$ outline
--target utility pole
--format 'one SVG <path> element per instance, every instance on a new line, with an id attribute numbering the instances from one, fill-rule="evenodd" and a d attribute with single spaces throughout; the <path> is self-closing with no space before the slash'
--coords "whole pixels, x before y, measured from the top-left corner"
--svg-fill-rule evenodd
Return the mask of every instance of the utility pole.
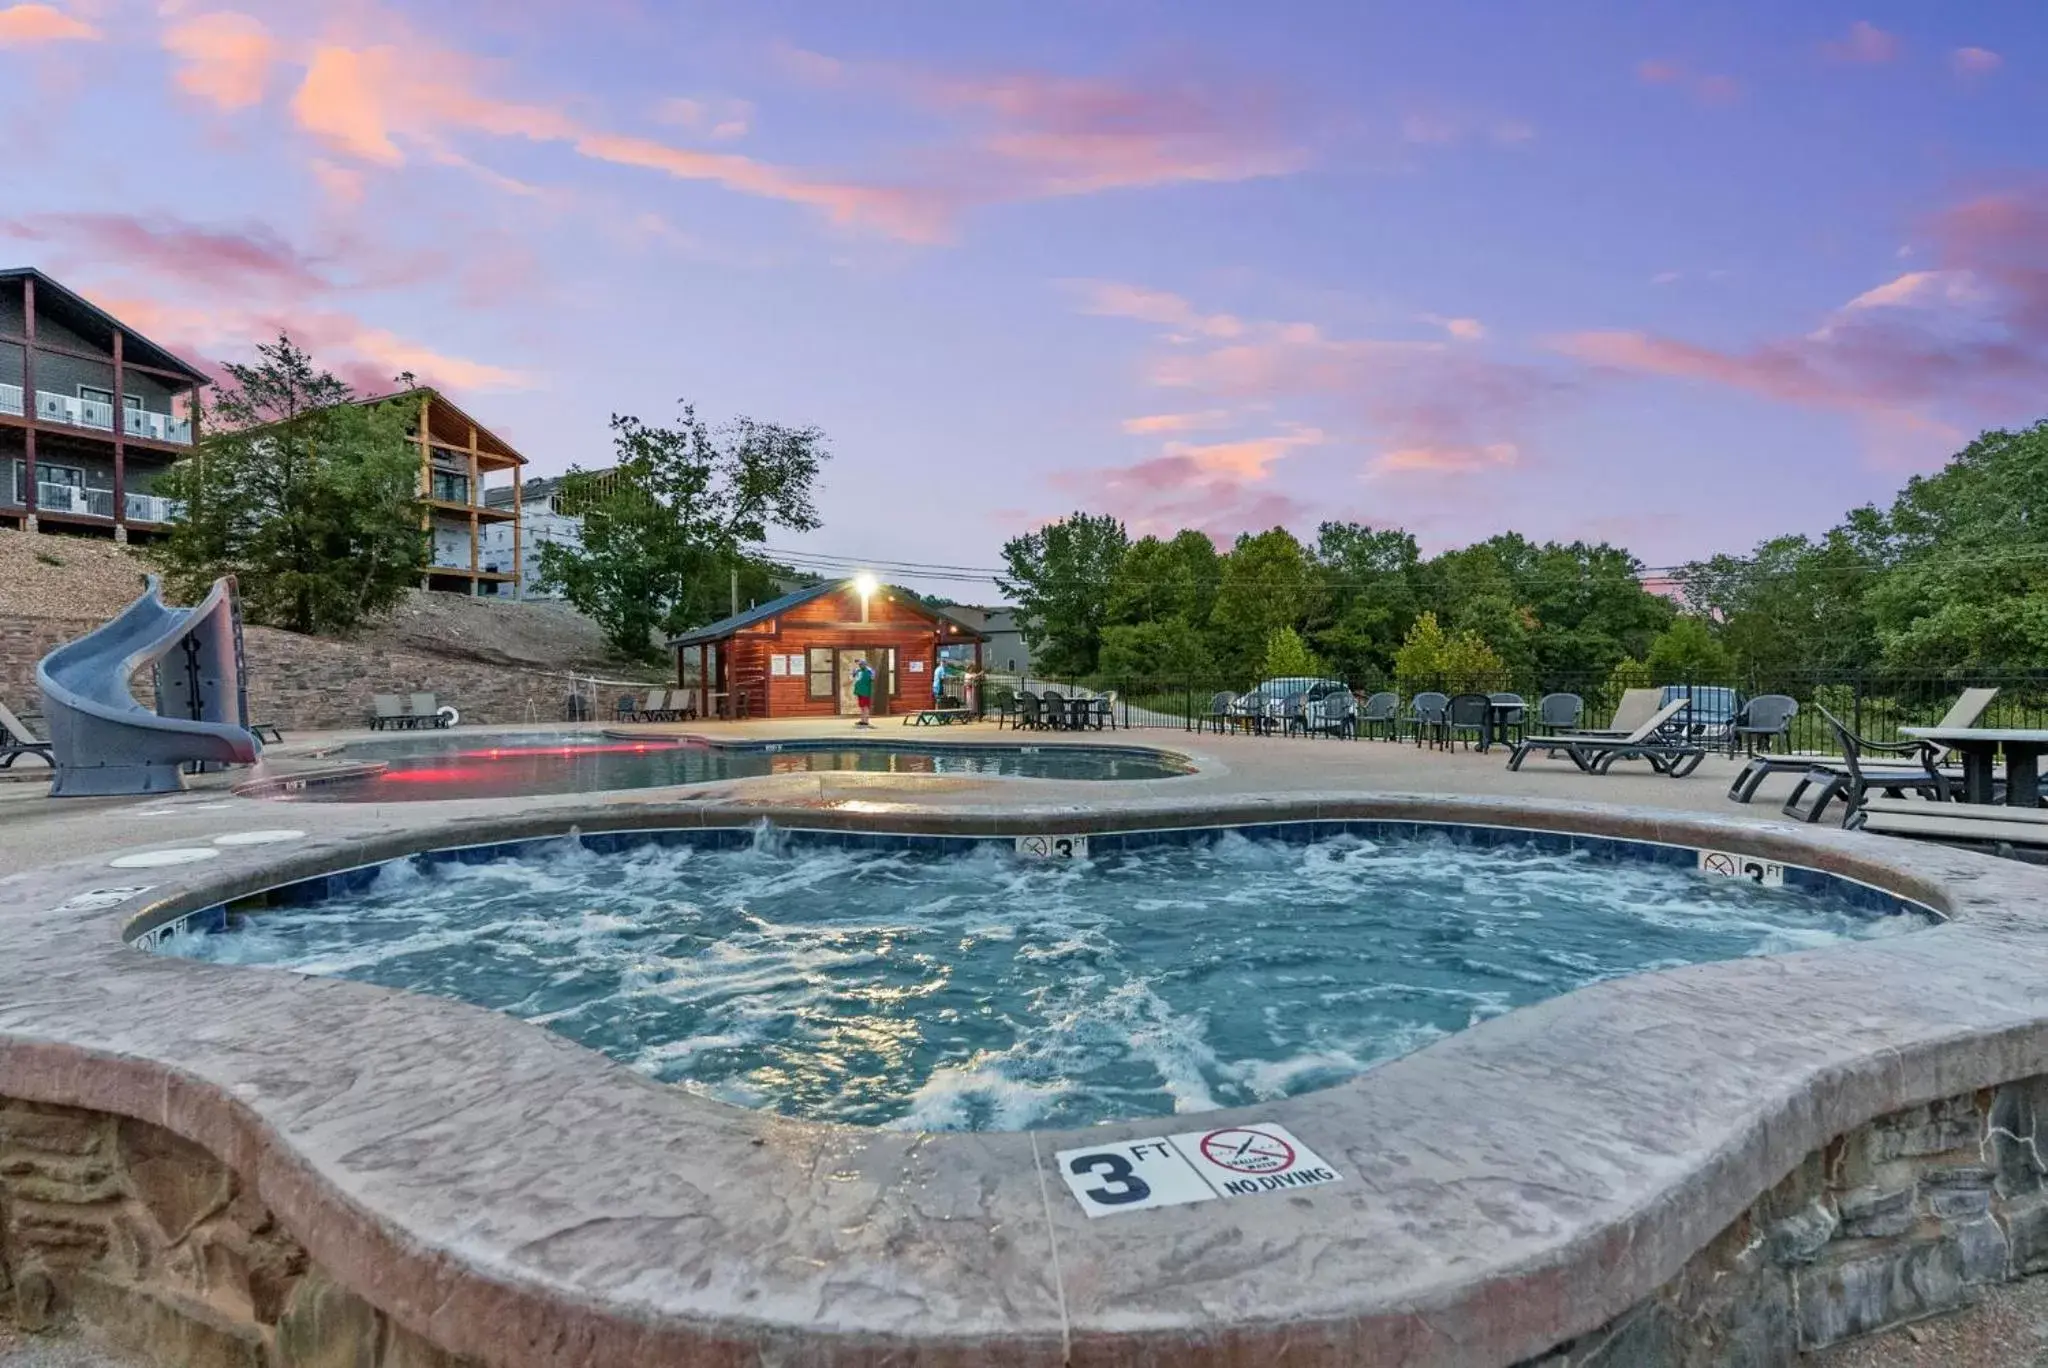
<path id="1" fill-rule="evenodd" d="M 736 616 L 740 613 L 739 602 L 739 591 L 737 567 L 735 566 L 730 569 L 730 589 L 731 615 Z"/>

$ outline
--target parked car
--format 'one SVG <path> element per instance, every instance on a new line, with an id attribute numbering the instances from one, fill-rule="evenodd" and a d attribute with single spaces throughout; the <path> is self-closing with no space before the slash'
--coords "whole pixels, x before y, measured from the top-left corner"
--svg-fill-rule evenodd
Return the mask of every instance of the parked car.
<path id="1" fill-rule="evenodd" d="M 1304 700 L 1303 714 L 1306 724 L 1313 729 L 1320 725 L 1322 701 L 1335 695 L 1348 695 L 1350 686 L 1339 680 L 1307 677 L 1285 677 L 1263 681 L 1253 689 L 1238 696 L 1232 703 L 1231 710 L 1233 716 L 1265 722 L 1278 716 L 1286 700 L 1299 696 Z"/>

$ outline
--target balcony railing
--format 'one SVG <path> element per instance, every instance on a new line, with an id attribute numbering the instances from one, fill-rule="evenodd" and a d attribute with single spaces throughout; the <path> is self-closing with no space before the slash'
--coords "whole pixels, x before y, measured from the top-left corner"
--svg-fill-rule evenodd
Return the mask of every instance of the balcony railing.
<path id="1" fill-rule="evenodd" d="M 37 485 L 37 512 L 58 515 L 90 516 L 113 519 L 113 491 L 109 488 L 92 488 L 39 481 Z"/>
<path id="2" fill-rule="evenodd" d="M 126 521 L 133 523 L 169 523 L 182 519 L 184 507 L 181 502 L 153 495 L 128 492 L 124 496 Z"/>
<path id="3" fill-rule="evenodd" d="M 37 390 L 36 395 L 36 417 L 39 422 L 107 432 L 114 431 L 114 409 L 112 403 Z M 191 445 L 191 427 L 189 419 L 175 419 L 171 415 L 130 408 L 125 413 L 124 430 L 128 435 L 180 445 Z"/>
<path id="4" fill-rule="evenodd" d="M 0 383 L 0 413 L 15 416 L 24 416 L 24 391 L 22 386 Z"/>
<path id="5" fill-rule="evenodd" d="M 167 443 L 191 445 L 191 424 L 189 419 L 178 419 L 168 414 L 130 408 L 124 414 L 124 424 L 127 435 Z"/>

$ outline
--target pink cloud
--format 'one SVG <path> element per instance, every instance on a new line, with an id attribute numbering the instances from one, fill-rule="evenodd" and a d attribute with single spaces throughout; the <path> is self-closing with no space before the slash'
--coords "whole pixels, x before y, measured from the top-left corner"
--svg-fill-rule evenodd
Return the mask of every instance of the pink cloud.
<path id="1" fill-rule="evenodd" d="M 1846 36 L 1823 45 L 1823 53 L 1833 61 L 1860 64 L 1883 64 L 1891 61 L 1899 55 L 1902 46 L 1898 36 L 1865 21 L 1859 20 L 1852 24 Z"/>
<path id="2" fill-rule="evenodd" d="M 142 219 L 118 214 L 74 213 L 33 215 L 0 222 L 0 234 L 24 241 L 62 246 L 76 252 L 113 259 L 142 271 L 225 291 L 252 285 L 265 289 L 318 290 L 329 285 L 314 263 L 269 229 L 257 225 L 237 231 L 203 227 L 167 216 Z"/>
<path id="3" fill-rule="evenodd" d="M 1244 482 L 1258 482 L 1267 479 L 1272 465 L 1298 449 L 1322 445 L 1327 439 L 1319 429 L 1296 426 L 1286 434 L 1198 445 L 1170 441 L 1165 448 L 1166 456 L 1192 463 L 1192 468 L 1206 475 L 1225 476 Z"/>
<path id="4" fill-rule="evenodd" d="M 1987 75 L 2003 66 L 2003 57 L 1996 52 L 1980 47 L 1969 46 L 1956 49 L 1950 55 L 1951 69 L 1959 75 L 1967 77 Z"/>
<path id="5" fill-rule="evenodd" d="M 1092 315 L 1124 318 L 1161 325 L 1182 333 L 1218 338 L 1236 337 L 1245 330 L 1241 321 L 1229 314 L 1203 314 L 1184 298 L 1178 295 L 1113 281 L 1085 280 L 1067 282 L 1082 294 L 1081 312 Z"/>
<path id="6" fill-rule="evenodd" d="M 1709 105 L 1726 105 L 1740 98 L 1742 91 L 1740 83 L 1728 75 L 1695 72 L 1682 62 L 1669 59 L 1649 59 L 1638 63 L 1635 74 L 1641 83 L 1651 85 L 1669 85 L 1683 89 L 1701 103 Z"/>
<path id="7" fill-rule="evenodd" d="M 231 12 L 214 12 L 173 23 L 162 33 L 162 46 L 183 63 L 175 78 L 183 90 L 224 110 L 236 110 L 261 103 L 271 69 L 279 55 L 277 44 L 265 26 L 253 16 Z"/>
<path id="8" fill-rule="evenodd" d="M 103 36 L 96 27 L 47 4 L 29 3 L 0 8 L 0 48 L 29 46 L 62 41 L 95 41 Z"/>
<path id="9" fill-rule="evenodd" d="M 2048 190 L 2035 187 L 1977 197 L 1931 216 L 1926 228 L 1935 266 L 1883 281 L 1837 309 L 1803 335 L 1769 339 L 1743 349 L 1722 349 L 1639 332 L 1585 331 L 1551 339 L 1553 349 L 1594 366 L 1721 385 L 1779 401 L 1852 412 L 1888 431 L 1923 440 L 1953 431 L 1945 412 L 1979 423 L 1994 414 L 2022 417 L 2033 412 L 2048 381 Z"/>
<path id="10" fill-rule="evenodd" d="M 1276 490 L 1250 488 L 1245 481 L 1206 470 L 1196 460 L 1185 456 L 1163 456 L 1123 467 L 1058 473 L 1050 478 L 1053 486 L 1090 499 L 1092 505 L 1117 516 L 1134 534 L 1165 536 L 1189 527 L 1205 533 L 1224 546 L 1240 532 L 1287 525 L 1301 526 L 1315 513 L 1311 506 Z"/>
<path id="11" fill-rule="evenodd" d="M 1410 447 L 1384 453 L 1374 464 L 1372 473 L 1426 472 L 1441 473 L 1467 473 L 1480 470 L 1513 466 L 1519 460 L 1519 450 L 1514 444 L 1502 442 L 1478 447 Z"/>
<path id="12" fill-rule="evenodd" d="M 1198 412 L 1156 414 L 1124 419 L 1121 425 L 1123 432 L 1133 435 L 1163 435 L 1212 429 L 1225 425 L 1231 417 L 1229 410 L 1206 410 Z"/>

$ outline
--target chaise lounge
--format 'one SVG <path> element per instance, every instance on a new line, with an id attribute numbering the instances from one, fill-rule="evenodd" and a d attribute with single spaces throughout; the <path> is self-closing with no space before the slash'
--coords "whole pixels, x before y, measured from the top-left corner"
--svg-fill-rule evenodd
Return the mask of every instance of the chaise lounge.
<path id="1" fill-rule="evenodd" d="M 1565 753 L 1581 771 L 1592 774 L 1607 774 L 1615 761 L 1622 759 L 1645 759 L 1657 773 L 1676 778 L 1688 776 L 1705 759 L 1705 748 L 1688 739 L 1675 739 L 1663 734 L 1691 706 L 1688 699 L 1676 699 L 1658 709 L 1627 735 L 1618 737 L 1600 732 L 1568 733 L 1527 737 L 1514 743 L 1507 769 L 1517 771 L 1531 752 Z"/>

